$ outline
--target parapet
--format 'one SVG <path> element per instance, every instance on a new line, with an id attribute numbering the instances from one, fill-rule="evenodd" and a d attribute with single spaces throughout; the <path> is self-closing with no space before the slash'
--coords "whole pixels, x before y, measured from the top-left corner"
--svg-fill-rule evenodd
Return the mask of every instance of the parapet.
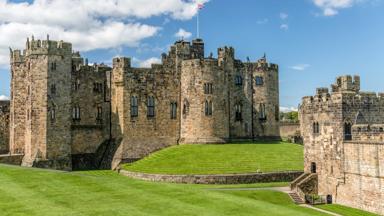
<path id="1" fill-rule="evenodd" d="M 320 87 L 322 88 L 317 88 L 316 91 L 316 95 L 328 94 L 329 93 L 329 89 L 328 88 Z"/>
<path id="2" fill-rule="evenodd" d="M 229 47 L 225 46 L 225 47 L 218 48 L 218 59 L 228 59 L 226 58 L 234 59 L 235 53 L 235 51 L 233 47 Z"/>
<path id="3" fill-rule="evenodd" d="M 358 76 L 354 76 L 353 79 L 351 75 L 346 75 L 344 76 L 337 77 L 336 82 L 336 83 L 331 86 L 332 88 L 332 92 L 340 92 L 351 91 L 356 92 L 356 93 L 360 91 L 360 77 Z"/>
<path id="4" fill-rule="evenodd" d="M 113 58 L 113 68 L 119 68 L 117 67 L 124 68 L 130 68 L 131 66 L 131 59 L 126 57 L 115 57 L 117 58 Z"/>
<path id="5" fill-rule="evenodd" d="M 43 54 L 47 55 L 51 54 L 64 55 L 71 55 L 72 53 L 72 44 L 67 42 L 62 41 L 56 41 L 50 40 L 48 35 L 46 40 L 35 40 L 33 36 L 31 42 L 28 37 L 27 39 L 26 46 L 26 55 L 35 55 L 33 54 L 39 55 Z"/>

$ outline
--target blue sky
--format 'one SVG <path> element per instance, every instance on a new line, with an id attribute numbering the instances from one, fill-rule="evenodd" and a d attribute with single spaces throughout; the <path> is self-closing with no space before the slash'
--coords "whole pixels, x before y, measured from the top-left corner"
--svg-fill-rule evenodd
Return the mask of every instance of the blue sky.
<path id="1" fill-rule="evenodd" d="M 253 62 L 266 52 L 269 61 L 280 65 L 280 102 L 282 107 L 297 107 L 302 96 L 313 94 L 316 87 L 324 86 L 328 87 L 338 75 L 349 74 L 357 74 L 361 75 L 362 89 L 368 91 L 384 92 L 384 12 L 384 2 L 380 0 L 213 0 L 205 2 L 205 7 L 200 12 L 200 33 L 205 42 L 207 56 L 211 51 L 216 56 L 217 48 L 225 45 L 234 46 L 237 59 L 245 60 L 248 55 Z M 134 57 L 134 64 L 144 66 L 157 61 L 161 53 L 167 51 L 169 45 L 180 38 L 174 35 L 182 28 L 181 34 L 190 39 L 196 37 L 196 11 L 193 5 L 204 1 L 161 0 L 126 0 L 122 10 L 120 11 L 107 3 L 121 0 L 108 1 L 96 0 L 87 2 L 93 6 L 85 5 L 79 9 L 64 9 L 67 3 L 75 0 L 55 0 L 56 5 L 42 0 L 26 4 L 22 1 L 12 2 L 0 0 L 0 27 L 0 45 L 0 95 L 9 95 L 8 46 L 23 48 L 25 38 L 33 34 L 42 37 L 48 33 L 52 39 L 64 39 L 74 42 L 74 49 L 81 50 L 83 56 L 88 58 L 90 62 L 102 62 L 109 63 L 115 55 Z M 32 18 L 15 10 L 35 10 L 40 18 Z M 42 13 L 51 7 L 57 11 Z M 83 10 L 86 15 L 77 16 Z M 61 12 L 66 18 L 59 17 Z"/>

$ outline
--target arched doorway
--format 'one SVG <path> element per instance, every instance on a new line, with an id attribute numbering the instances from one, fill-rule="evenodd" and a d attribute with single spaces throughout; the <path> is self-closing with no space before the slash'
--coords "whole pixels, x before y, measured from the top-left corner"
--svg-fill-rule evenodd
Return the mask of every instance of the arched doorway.
<path id="1" fill-rule="evenodd" d="M 327 194 L 326 199 L 327 204 L 332 204 L 332 195 L 328 195 Z"/>

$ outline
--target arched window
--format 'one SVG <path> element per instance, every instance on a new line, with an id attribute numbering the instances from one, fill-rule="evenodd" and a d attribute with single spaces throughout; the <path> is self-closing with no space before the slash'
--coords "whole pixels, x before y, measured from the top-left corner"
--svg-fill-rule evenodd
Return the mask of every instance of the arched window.
<path id="1" fill-rule="evenodd" d="M 150 117 L 154 117 L 155 115 L 155 101 L 153 96 L 149 96 L 148 98 L 147 105 L 147 116 Z"/>
<path id="2" fill-rule="evenodd" d="M 171 102 L 170 107 L 170 118 L 172 119 L 176 119 L 177 117 L 177 103 L 175 102 Z"/>
<path id="3" fill-rule="evenodd" d="M 131 117 L 137 117 L 138 115 L 138 101 L 137 96 L 131 96 Z"/>
<path id="4" fill-rule="evenodd" d="M 239 103 L 235 105 L 235 120 L 237 121 L 241 121 L 242 119 L 242 105 Z"/>
<path id="5" fill-rule="evenodd" d="M 352 140 L 352 132 L 351 134 L 352 130 L 352 126 L 351 123 L 345 123 L 344 126 L 344 139 L 347 140 Z"/>

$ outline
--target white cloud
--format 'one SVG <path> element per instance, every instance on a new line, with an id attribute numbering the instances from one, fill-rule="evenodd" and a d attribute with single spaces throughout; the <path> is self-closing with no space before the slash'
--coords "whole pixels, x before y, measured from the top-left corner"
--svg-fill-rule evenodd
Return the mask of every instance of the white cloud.
<path id="1" fill-rule="evenodd" d="M 368 0 L 312 0 L 314 4 L 322 10 L 324 16 L 333 16 L 338 14 L 338 10 L 350 7 L 358 3 L 360 3 Z"/>
<path id="2" fill-rule="evenodd" d="M 134 57 L 132 60 L 133 64 L 141 68 L 150 68 L 152 64 L 157 64 L 161 63 L 161 59 L 157 58 L 158 57 L 153 57 L 143 60 L 138 59 Z"/>
<path id="3" fill-rule="evenodd" d="M 284 13 L 280 13 L 280 19 L 285 20 L 288 18 L 288 14 Z"/>
<path id="4" fill-rule="evenodd" d="M 289 28 L 288 24 L 281 24 L 280 27 L 280 29 L 284 30 L 288 30 Z"/>
<path id="5" fill-rule="evenodd" d="M 280 112 L 286 113 L 289 112 L 294 111 L 298 111 L 298 109 L 294 107 L 280 107 Z"/>
<path id="6" fill-rule="evenodd" d="M 294 70 L 300 71 L 304 71 L 305 70 L 309 67 L 311 66 L 308 64 L 299 64 L 289 67 L 290 68 Z"/>
<path id="7" fill-rule="evenodd" d="M 188 39 L 189 38 L 192 36 L 192 33 L 185 30 L 181 28 L 177 31 L 179 32 L 176 32 L 174 36 L 178 38 Z"/>
<path id="8" fill-rule="evenodd" d="M 4 95 L 0 95 L 0 101 L 9 100 L 9 97 Z"/>
<path id="9" fill-rule="evenodd" d="M 269 20 L 267 18 L 263 18 L 265 19 L 257 20 L 256 23 L 260 25 L 268 23 Z"/>
<path id="10" fill-rule="evenodd" d="M 36 0 L 31 3 L 25 2 L 18 2 L 16 3 L 5 0 L 0 0 L 0 67 L 6 67 L 9 63 L 9 52 L 8 47 L 19 49 L 24 49 L 25 41 L 27 37 L 33 35 L 37 38 L 41 39 L 45 39 L 48 33 L 53 40 L 64 40 L 72 43 L 75 50 L 84 51 L 122 47 L 122 46 L 137 47 L 143 39 L 157 35 L 161 29 L 161 27 L 145 24 L 145 19 L 155 16 L 165 15 L 165 19 L 171 19 L 184 20 L 191 19 L 197 12 L 197 3 L 204 3 L 209 0 L 193 0 L 189 1 L 185 0 Z"/>

